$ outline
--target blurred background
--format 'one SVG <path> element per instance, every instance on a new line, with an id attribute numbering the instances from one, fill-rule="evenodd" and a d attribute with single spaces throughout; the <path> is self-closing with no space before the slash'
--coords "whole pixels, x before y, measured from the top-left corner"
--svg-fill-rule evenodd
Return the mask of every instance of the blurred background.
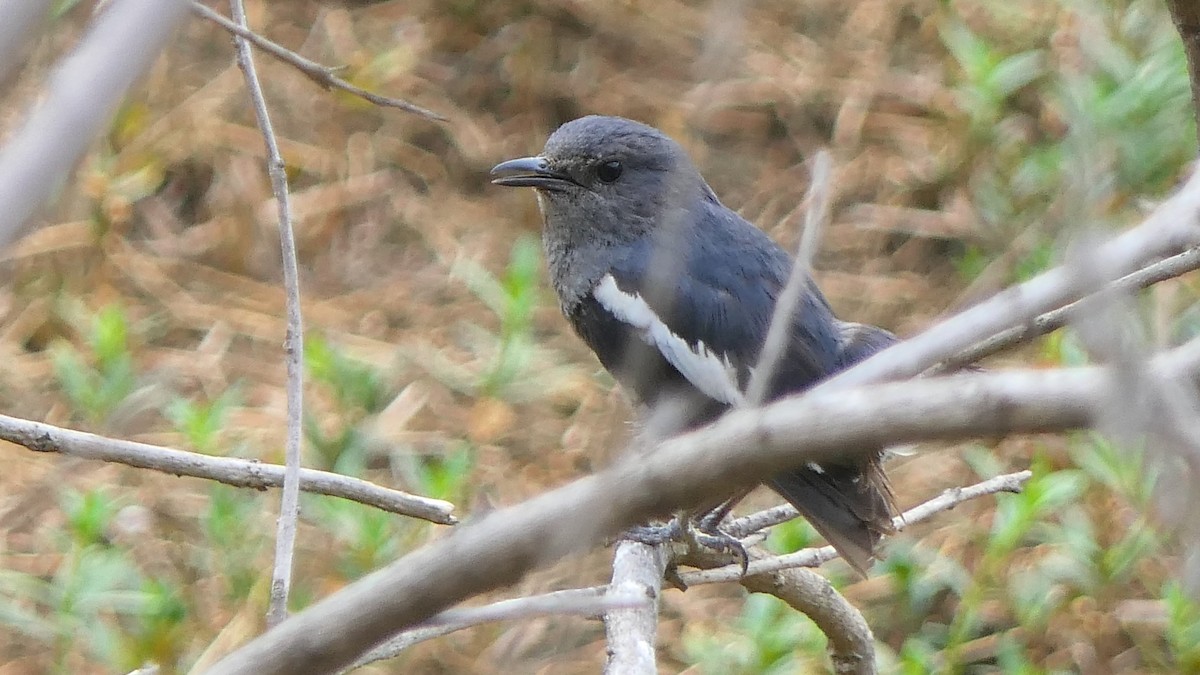
<path id="1" fill-rule="evenodd" d="M 837 162 L 833 216 L 816 263 L 818 280 L 840 316 L 912 335 L 937 317 L 1051 266 L 1071 233 L 1129 226 L 1177 182 L 1196 150 L 1196 134 L 1183 51 L 1164 5 L 1153 1 L 720 0 L 279 2 L 250 2 L 251 26 L 367 89 L 411 100 L 449 118 L 440 124 L 319 88 L 286 65 L 256 57 L 293 188 L 307 332 L 305 463 L 455 502 L 462 518 L 522 500 L 608 464 L 628 435 L 631 410 L 562 317 L 545 282 L 533 195 L 491 187 L 487 171 L 499 160 L 536 153 L 555 126 L 586 113 L 619 114 L 658 126 L 685 145 L 721 199 L 788 247 L 795 245 L 811 155 L 829 147 Z M 275 216 L 258 133 L 227 34 L 193 18 L 118 114 L 38 228 L 0 256 L 0 404 L 5 413 L 120 437 L 209 453 L 281 462 L 284 428 L 283 306 Z M 824 568 L 874 628 L 884 672 L 1200 673 L 1200 606 L 1175 583 L 1179 547 L 1146 507 L 1151 488 L 1135 451 L 1083 433 L 924 449 L 890 469 L 900 504 L 907 508 L 956 485 L 1027 466 L 1035 472 L 1025 493 L 970 503 L 895 537 L 869 580 L 858 580 L 838 561 Z M 155 662 L 171 673 L 202 666 L 263 629 L 278 492 L 259 493 L 0 446 L 0 673 L 112 673 Z M 663 673 L 793 673 L 825 670 L 824 639 L 803 616 L 731 585 L 665 592 L 658 658 Z M 605 659 L 599 622 L 557 618 L 479 627 L 423 644 L 364 673 L 592 673 Z M 330 498 L 304 496 L 293 603 L 298 609 L 448 530 Z M 0 130 L 14 129 L 52 67 L 86 28 L 95 3 L 58 0 L 54 18 L 0 98 Z M 1197 331 L 1196 282 L 1187 278 L 1156 286 L 1139 304 L 1151 339 L 1162 344 Z M 606 582 L 610 550 L 601 550 L 541 572 L 495 598 Z M 994 360 L 990 367 L 1081 364 L 1086 356 L 1068 331 Z M 776 527 L 768 544 L 784 552 L 819 541 L 806 523 Z M 764 492 L 743 508 L 772 504 Z"/>

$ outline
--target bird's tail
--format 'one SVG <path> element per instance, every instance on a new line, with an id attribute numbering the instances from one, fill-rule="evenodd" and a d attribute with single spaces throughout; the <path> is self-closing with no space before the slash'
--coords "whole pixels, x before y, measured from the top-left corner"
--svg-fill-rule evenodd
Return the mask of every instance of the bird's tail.
<path id="1" fill-rule="evenodd" d="M 806 468 L 774 476 L 768 485 L 794 506 L 855 570 L 865 577 L 874 556 L 874 547 L 882 535 L 893 531 L 892 519 L 896 512 L 892 492 L 878 461 L 873 460 L 859 465 L 824 465 L 820 467 Z"/>

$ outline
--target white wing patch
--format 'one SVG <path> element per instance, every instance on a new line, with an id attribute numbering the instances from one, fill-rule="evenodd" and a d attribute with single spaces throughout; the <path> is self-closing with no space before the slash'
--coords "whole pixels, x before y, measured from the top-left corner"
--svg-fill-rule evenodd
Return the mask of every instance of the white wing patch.
<path id="1" fill-rule="evenodd" d="M 666 360 L 673 366 L 694 386 L 709 397 L 730 405 L 741 405 L 745 400 L 738 386 L 737 370 L 726 355 L 719 356 L 707 347 L 703 341 L 699 341 L 693 346 L 672 331 L 650 307 L 639 294 L 623 292 L 617 285 L 614 277 L 610 274 L 604 276 L 593 290 L 593 295 L 600 304 L 616 318 L 640 330 L 642 339 L 647 343 L 657 348 Z"/>

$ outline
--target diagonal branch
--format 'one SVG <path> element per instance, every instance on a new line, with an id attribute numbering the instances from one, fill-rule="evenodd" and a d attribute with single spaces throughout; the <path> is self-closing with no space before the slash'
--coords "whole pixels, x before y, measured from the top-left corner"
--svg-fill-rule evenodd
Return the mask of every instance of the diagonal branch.
<path id="1" fill-rule="evenodd" d="M 245 40 L 280 61 L 292 66 L 309 79 L 325 89 L 338 89 L 359 97 L 373 104 L 383 107 L 393 107 L 437 121 L 447 121 L 444 116 L 403 100 L 379 95 L 356 86 L 335 75 L 337 69 L 314 62 L 270 40 L 227 18 L 197 1 L 193 0 L 191 7 L 193 13 L 216 24 L 237 37 Z"/>
<path id="2" fill-rule="evenodd" d="M 1077 300 L 1083 295 L 1070 271 L 1060 266 L 1003 292 L 929 328 L 920 334 L 890 347 L 817 386 L 813 391 L 822 391 L 856 384 L 913 377 L 959 352 L 1008 329 L 1025 325 L 1039 315 Z M 1197 212 L 1200 208 L 1200 172 L 1194 172 L 1181 189 L 1163 203 L 1139 226 L 1109 240 L 1098 247 L 1089 265 L 1098 270 L 1109 280 L 1133 273 L 1149 262 L 1173 255 L 1200 244 L 1200 224 L 1197 220 Z"/>
<path id="3" fill-rule="evenodd" d="M 487 622 L 527 617 L 515 612 L 561 602 L 570 607 L 593 607 L 588 603 L 617 601 L 627 599 L 613 593 L 611 585 L 555 591 L 539 595 L 501 601 L 480 608 L 451 609 L 439 614 L 420 626 L 400 632 L 356 662 L 352 668 L 394 657 L 404 650 L 418 643 Z M 898 528 L 906 524 L 911 525 L 953 508 L 965 501 L 1000 492 L 1018 492 L 1032 473 L 1024 471 L 995 477 L 967 487 L 951 489 L 908 511 L 896 521 Z M 732 521 L 731 525 L 740 527 L 744 534 L 750 533 L 746 528 L 753 527 L 754 531 L 796 517 L 794 509 L 788 518 L 766 522 L 763 517 L 780 509 L 771 509 Z M 726 578 L 706 574 L 707 570 L 681 573 L 680 578 L 690 586 L 730 581 L 744 582 L 750 577 L 742 578 L 738 567 L 738 576 Z M 836 649 L 844 644 L 852 647 L 847 653 L 833 653 L 835 661 L 847 662 L 855 660 L 856 648 L 853 640 L 833 644 Z M 754 565 L 771 573 L 792 569 L 771 566 L 768 558 L 760 561 L 756 558 Z M 644 608 L 645 599 L 628 606 L 603 607 L 598 611 Z M 713 571 L 727 569 L 722 561 L 716 561 Z M 628 599 L 642 597 L 637 593 L 632 593 Z M 582 608 L 572 614 L 588 614 Z M 492 618 L 488 608 L 498 616 Z"/>
<path id="4" fill-rule="evenodd" d="M 815 157 L 810 185 L 807 197 L 807 207 L 796 258 L 788 279 L 775 306 L 761 353 L 746 390 L 746 403 L 750 406 L 760 405 L 767 397 L 771 382 L 781 360 L 786 352 L 793 328 L 793 318 L 804 294 L 810 291 L 812 261 L 815 255 L 823 228 L 828 218 L 832 191 L 831 184 L 832 161 L 829 153 L 823 149 Z"/>
<path id="5" fill-rule="evenodd" d="M 1015 346 L 1062 328 L 1077 314 L 1086 297 L 1067 305 L 1042 314 L 1027 324 L 1010 328 L 994 335 L 950 357 L 926 371 L 925 375 L 935 375 L 953 371 Z M 1113 282 L 1106 290 L 1111 292 L 1126 293 L 1146 288 L 1166 280 L 1200 269 L 1200 246 L 1195 246 L 1183 252 L 1148 265 Z"/>
<path id="6" fill-rule="evenodd" d="M 124 440 L 119 440 L 31 421 L 0 415 L 0 439 L 25 447 L 36 452 L 49 452 L 87 459 L 116 463 L 175 475 L 211 480 L 232 486 L 262 490 L 283 485 L 284 467 L 246 459 L 212 456 Z M 451 503 L 387 488 L 361 479 L 313 469 L 300 469 L 300 489 L 306 492 L 342 498 L 393 513 L 447 525 L 456 523 Z"/>
<path id="7" fill-rule="evenodd" d="M 1111 390 L 1108 369 L 1090 368 L 969 374 L 810 393 L 759 408 L 734 411 L 709 427 L 668 440 L 648 454 L 628 457 L 613 467 L 467 525 L 322 600 L 234 652 L 213 668 L 212 674 L 329 672 L 344 666 L 397 629 L 417 623 L 472 595 L 515 582 L 530 570 L 590 546 L 621 529 L 676 508 L 691 507 L 805 461 L 820 462 L 851 457 L 885 443 L 1001 436 L 1013 433 L 1058 431 L 1089 426 Z M 1192 379 L 1200 365 L 1199 340 L 1154 360 L 1155 377 Z"/>
<path id="8" fill-rule="evenodd" d="M 28 114 L 22 127 L 9 138 L 0 152 L 0 248 L 16 239 L 22 228 L 59 189 L 127 92 L 156 59 L 176 27 L 186 15 L 188 0 L 112 0 L 105 8 L 73 53 L 59 62 L 50 78 L 40 104 Z M 5 15 L 0 21 L 8 22 L 11 17 Z"/>

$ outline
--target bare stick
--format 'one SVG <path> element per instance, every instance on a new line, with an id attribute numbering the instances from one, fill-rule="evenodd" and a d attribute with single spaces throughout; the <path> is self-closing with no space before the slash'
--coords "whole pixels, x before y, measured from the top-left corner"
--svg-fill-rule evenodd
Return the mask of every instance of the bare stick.
<path id="1" fill-rule="evenodd" d="M 447 121 L 444 116 L 403 100 L 379 95 L 356 86 L 334 75 L 336 69 L 312 61 L 265 38 L 246 27 L 232 21 L 197 1 L 192 1 L 192 12 L 218 25 L 232 34 L 247 41 L 277 59 L 294 67 L 309 79 L 325 89 L 335 88 L 359 97 L 373 104 L 384 107 L 393 107 L 437 121 Z"/>
<path id="2" fill-rule="evenodd" d="M 861 612 L 833 587 L 825 577 L 806 569 L 791 569 L 774 573 L 744 578 L 741 583 L 748 591 L 769 594 L 779 598 L 814 621 L 828 639 L 828 648 L 834 673 L 850 675 L 873 675 L 877 673 L 873 633 Z"/>
<path id="3" fill-rule="evenodd" d="M 349 670 L 398 656 L 404 650 L 421 642 L 485 623 L 526 619 L 554 615 L 574 615 L 588 617 L 596 617 L 618 609 L 638 609 L 653 601 L 643 595 L 622 595 L 611 593 L 606 585 L 587 588 L 562 590 L 534 596 L 505 600 L 478 607 L 458 608 L 447 610 L 431 618 L 418 627 L 400 633 L 353 664 Z"/>
<path id="4" fill-rule="evenodd" d="M 1193 113 L 1198 124 L 1197 131 L 1200 132 L 1200 8 L 1195 3 L 1188 0 L 1168 0 L 1167 4 L 1183 44 L 1188 66 L 1194 111 Z"/>
<path id="5" fill-rule="evenodd" d="M 814 392 L 868 382 L 912 377 L 982 340 L 1008 329 L 1024 325 L 1038 315 L 1077 300 L 1081 295 L 1069 272 L 1060 267 L 1046 272 L 1025 283 L 1012 287 L 981 303 L 935 325 L 914 337 L 892 346 L 818 385 Z M 1140 225 L 1102 244 L 1089 264 L 1102 271 L 1107 279 L 1115 279 L 1138 270 L 1150 261 L 1172 255 L 1200 244 L 1200 224 L 1197 220 L 1197 212 L 1200 208 L 1200 172 L 1194 172 L 1185 185 L 1174 195 L 1163 203 Z"/>
<path id="6" fill-rule="evenodd" d="M 301 468 L 301 429 L 303 410 L 303 325 L 301 313 L 298 269 L 285 166 L 272 125 L 256 70 L 249 42 L 240 35 L 234 37 L 238 64 L 243 72 L 257 121 L 266 146 L 267 166 L 278 211 L 278 226 L 281 242 L 283 277 L 286 300 L 287 329 L 284 346 L 287 375 L 287 426 L 285 446 L 285 473 L 277 529 L 275 555 L 267 620 L 268 626 L 273 626 L 286 619 L 299 511 L 299 475 Z M 235 23 L 246 28 L 246 18 L 243 0 L 229 0 Z"/>
<path id="7" fill-rule="evenodd" d="M 45 0 L 0 0 L 0 17 L 4 17 L 4 21 L 0 23 L 0 84 L 4 83 L 10 72 L 17 66 L 22 51 L 25 45 L 44 23 L 50 12 L 50 3 Z"/>
<path id="8" fill-rule="evenodd" d="M 550 613 L 544 603 L 561 601 L 578 602 L 579 611 L 568 612 L 574 614 L 591 614 L 585 610 L 596 602 L 630 603 L 597 608 L 600 612 L 621 609 L 646 609 L 649 602 L 657 604 L 658 598 L 640 590 L 616 595 L 612 586 L 595 586 L 553 592 L 541 595 L 502 601 L 484 607 L 492 608 L 501 618 L 492 618 L 480 608 L 452 609 L 435 616 L 422 625 L 396 635 L 355 663 L 353 668 L 396 656 L 404 650 L 418 643 L 490 621 L 526 617 L 510 615 L 507 610 Z M 947 490 L 940 495 L 909 510 L 895 521 L 898 528 L 920 522 L 966 501 L 999 492 L 1019 492 L 1022 486 L 1032 475 L 1029 470 L 995 477 L 971 486 Z M 785 508 L 771 509 L 732 521 L 729 526 L 738 528 L 741 536 L 796 517 L 795 509 L 788 504 L 791 514 L 788 518 L 777 519 L 768 515 Z M 681 577 L 689 586 L 731 581 L 743 581 L 740 576 L 728 578 L 695 571 L 682 573 Z M 649 565 L 638 563 L 633 569 L 641 570 L 658 566 L 662 562 L 661 547 L 646 547 L 654 556 Z M 788 568 L 775 568 L 768 562 L 776 558 L 766 558 L 751 564 L 764 570 L 763 574 L 778 572 Z M 713 570 L 726 570 L 723 563 L 717 562 Z M 610 637 L 608 643 L 611 649 L 619 642 Z M 662 576 L 660 572 L 651 586 L 656 586 Z M 613 567 L 624 567 L 619 562 Z"/>
<path id="9" fill-rule="evenodd" d="M 760 357 L 747 387 L 746 404 L 752 407 L 759 405 L 765 400 L 774 374 L 787 349 L 791 337 L 792 321 L 801 298 L 811 282 L 812 261 L 818 247 L 823 226 L 828 218 L 831 187 L 832 160 L 827 150 L 821 150 L 815 156 L 809 190 L 806 198 L 807 206 L 797 254 L 787 282 L 776 303 Z"/>
<path id="10" fill-rule="evenodd" d="M 658 606 L 667 555 L 663 547 L 623 539 L 617 546 L 614 555 L 612 582 L 607 593 L 614 597 L 637 597 L 643 600 L 640 606 L 610 610 L 604 617 L 609 657 L 605 669 L 609 675 L 653 675 L 657 672 L 655 655 L 658 619 Z"/>
<path id="11" fill-rule="evenodd" d="M 969 500 L 1001 492 L 1020 493 L 1024 484 L 1033 476 L 1029 470 L 994 477 L 967 487 L 948 489 L 940 495 L 908 510 L 893 520 L 893 525 L 897 531 L 916 524 Z M 750 563 L 746 575 L 767 574 L 798 567 L 815 567 L 839 557 L 831 545 L 800 550 L 792 553 L 766 558 L 759 558 Z M 734 536 L 745 536 L 762 529 L 792 519 L 798 515 L 794 508 L 788 505 L 771 509 L 733 520 L 725 530 Z M 741 565 L 726 565 L 721 567 L 683 573 L 679 576 L 688 586 L 714 583 L 737 581 L 742 577 Z"/>
<path id="12" fill-rule="evenodd" d="M 606 470 L 466 525 L 313 605 L 226 657 L 210 673 L 322 673 L 341 668 L 397 630 L 417 623 L 474 594 L 513 583 L 530 570 L 587 547 L 635 523 L 682 508 L 693 507 L 806 461 L 847 460 L 885 444 L 934 439 L 956 440 L 1087 427 L 1110 391 L 1110 373 L 1105 368 L 1086 368 L 979 373 L 880 384 L 783 399 L 759 408 L 735 410 L 709 426 L 668 440 L 649 453 L 630 456 Z M 1200 367 L 1200 340 L 1153 360 L 1156 378 L 1192 377 Z"/>
<path id="13" fill-rule="evenodd" d="M 284 467 L 246 459 L 212 456 L 124 440 L 119 440 L 12 417 L 0 415 L 0 439 L 40 452 L 51 452 L 86 459 L 104 461 L 176 475 L 211 480 L 232 486 L 262 490 L 283 485 Z M 300 486 L 303 491 L 346 499 L 389 512 L 442 524 L 454 524 L 453 504 L 384 487 L 357 478 L 311 469 L 301 469 Z"/>
<path id="14" fill-rule="evenodd" d="M 990 337 L 949 358 L 926 371 L 925 375 L 936 375 L 956 370 L 1019 344 L 1028 342 L 1036 338 L 1064 327 L 1078 311 L 1081 304 L 1087 297 L 1043 314 L 1026 325 L 1011 328 Z M 1156 262 L 1123 277 L 1111 284 L 1108 289 L 1122 293 L 1140 290 L 1169 279 L 1200 269 L 1200 247 L 1193 247 L 1183 252 Z"/>
<path id="15" fill-rule="evenodd" d="M 729 580 L 739 583 L 749 591 L 769 594 L 781 599 L 810 618 L 828 638 L 828 648 L 835 672 L 859 675 L 876 675 L 876 664 L 873 633 L 860 611 L 846 600 L 825 578 L 810 570 L 793 568 L 737 577 Z M 678 561 L 684 564 L 705 567 L 723 564 L 723 555 L 705 547 L 694 546 Z M 752 567 L 770 558 L 770 554 L 754 546 L 748 551 Z M 687 575 L 681 575 L 681 580 L 686 583 Z"/>
<path id="16" fill-rule="evenodd" d="M 25 123 L 0 152 L 0 248 L 13 241 L 30 218 L 61 188 L 74 166 L 110 118 L 117 105 L 163 49 L 175 28 L 187 14 L 188 0 L 113 0 L 103 11 L 87 35 L 71 55 L 60 62 L 48 83 L 48 90 L 38 106 L 27 115 Z"/>

